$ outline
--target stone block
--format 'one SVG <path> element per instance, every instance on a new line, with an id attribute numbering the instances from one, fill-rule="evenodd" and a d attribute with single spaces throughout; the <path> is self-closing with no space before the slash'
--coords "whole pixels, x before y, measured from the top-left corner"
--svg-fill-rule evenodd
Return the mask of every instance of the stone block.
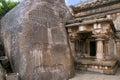
<path id="1" fill-rule="evenodd" d="M 19 80 L 19 76 L 18 73 L 8 73 L 10 74 L 6 74 L 6 80 Z"/>

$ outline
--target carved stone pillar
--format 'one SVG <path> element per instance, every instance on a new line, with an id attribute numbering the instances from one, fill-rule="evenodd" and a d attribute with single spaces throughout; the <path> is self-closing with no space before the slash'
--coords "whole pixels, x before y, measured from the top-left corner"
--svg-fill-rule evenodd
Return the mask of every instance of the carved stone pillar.
<path id="1" fill-rule="evenodd" d="M 70 45 L 70 46 L 73 58 L 75 59 L 76 55 L 75 48 L 75 43 L 77 35 L 76 33 L 69 33 L 69 37 L 70 41 L 69 39 Z"/>
<path id="2" fill-rule="evenodd" d="M 103 45 L 103 40 L 105 39 L 100 38 L 96 39 L 97 41 L 97 50 L 96 55 L 97 59 L 104 59 L 104 58 Z"/>
<path id="3" fill-rule="evenodd" d="M 75 42 L 70 42 L 70 45 L 73 58 L 77 57 L 76 56 L 75 47 Z"/>
<path id="4" fill-rule="evenodd" d="M 108 39 L 105 43 L 105 53 L 104 53 L 105 55 L 105 59 L 110 59 L 110 55 L 109 48 L 109 43 Z"/>
<path id="5" fill-rule="evenodd" d="M 117 55 L 116 56 L 119 61 L 120 59 L 120 40 L 117 40 L 116 43 L 116 47 L 117 51 L 116 49 Z"/>

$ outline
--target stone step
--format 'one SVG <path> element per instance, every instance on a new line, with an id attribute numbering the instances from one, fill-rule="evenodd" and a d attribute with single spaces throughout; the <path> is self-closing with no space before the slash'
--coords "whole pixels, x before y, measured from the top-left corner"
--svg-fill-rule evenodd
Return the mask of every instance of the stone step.
<path id="1" fill-rule="evenodd" d="M 10 73 L 6 74 L 5 78 L 7 79 L 5 80 L 19 80 L 19 74 L 17 73 Z"/>

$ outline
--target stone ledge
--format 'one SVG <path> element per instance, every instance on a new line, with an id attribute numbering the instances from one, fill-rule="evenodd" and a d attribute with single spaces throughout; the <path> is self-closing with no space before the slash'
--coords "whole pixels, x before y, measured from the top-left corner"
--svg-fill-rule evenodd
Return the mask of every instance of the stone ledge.
<path id="1" fill-rule="evenodd" d="M 117 60 L 106 60 L 98 61 L 95 59 L 80 59 L 76 61 L 76 70 L 85 71 L 89 71 L 101 73 L 110 75 L 114 75 L 116 72 L 118 68 Z"/>

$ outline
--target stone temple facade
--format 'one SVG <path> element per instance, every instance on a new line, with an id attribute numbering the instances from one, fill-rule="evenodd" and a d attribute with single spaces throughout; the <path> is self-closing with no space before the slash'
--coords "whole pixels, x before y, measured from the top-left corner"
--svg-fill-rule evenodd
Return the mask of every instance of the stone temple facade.
<path id="1" fill-rule="evenodd" d="M 72 6 L 69 7 L 69 10 L 72 16 L 68 21 L 67 20 L 66 27 L 68 32 L 70 45 L 71 46 L 72 54 L 76 64 L 75 68 L 77 69 L 91 71 L 98 72 L 106 74 L 115 74 L 116 71 L 118 67 L 118 64 L 120 60 L 120 0 L 89 0 L 91 1 L 82 3 Z"/>
<path id="2" fill-rule="evenodd" d="M 24 80 L 69 80 L 69 78 L 74 77 L 75 71 L 76 70 L 90 71 L 97 72 L 105 74 L 115 74 L 119 66 L 120 62 L 120 0 L 91 0 L 87 2 L 79 3 L 80 4 L 70 6 L 67 8 L 64 0 L 26 0 L 9 12 L 2 18 L 0 27 L 1 31 L 1 41 L 0 46 L 4 47 L 4 53 L 0 58 L 1 63 L 0 68 L 0 80 L 19 80 L 17 79 Z"/>

